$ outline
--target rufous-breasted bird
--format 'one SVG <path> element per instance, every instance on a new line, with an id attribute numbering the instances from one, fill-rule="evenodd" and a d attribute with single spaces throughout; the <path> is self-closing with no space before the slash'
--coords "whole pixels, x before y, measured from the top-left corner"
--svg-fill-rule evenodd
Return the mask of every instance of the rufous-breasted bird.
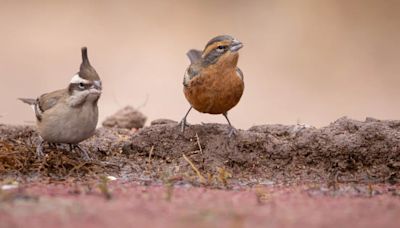
<path id="1" fill-rule="evenodd" d="M 191 63 L 185 73 L 183 82 L 184 88 L 184 93 L 191 106 L 184 117 L 181 122 L 181 131 L 183 132 L 187 124 L 186 119 L 192 108 L 202 113 L 217 114 L 223 114 L 230 126 L 229 137 L 237 131 L 231 124 L 226 113 L 236 105 L 237 105 L 243 93 L 244 89 L 243 73 L 237 66 L 239 55 L 238 51 L 244 46 L 241 42 L 229 35 L 221 35 L 210 40 L 202 51 L 191 49 L 187 54 Z"/>
<path id="2" fill-rule="evenodd" d="M 85 159 L 89 159 L 88 154 L 78 146 L 78 143 L 90 137 L 94 134 L 98 120 L 98 103 L 102 90 L 102 83 L 96 71 L 90 64 L 87 53 L 87 47 L 81 48 L 82 57 L 82 61 L 79 72 L 73 76 L 67 88 L 44 94 L 36 99 L 18 98 L 22 101 L 32 106 L 35 112 L 38 131 L 41 139 L 36 151 L 39 156 L 43 156 L 43 145 L 45 141 L 51 144 L 69 144 L 71 149 L 76 148 L 81 151 Z"/>

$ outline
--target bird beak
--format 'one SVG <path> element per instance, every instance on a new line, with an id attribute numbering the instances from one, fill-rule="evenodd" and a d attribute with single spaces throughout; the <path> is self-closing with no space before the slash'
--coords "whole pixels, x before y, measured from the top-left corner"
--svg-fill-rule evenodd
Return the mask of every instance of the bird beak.
<path id="1" fill-rule="evenodd" d="M 230 51 L 232 52 L 236 52 L 242 48 L 243 46 L 243 44 L 239 41 L 235 39 L 234 39 L 231 44 L 230 47 Z"/>
<path id="2" fill-rule="evenodd" d="M 100 80 L 96 80 L 98 81 L 94 81 L 92 87 L 90 88 L 94 90 L 98 93 L 101 93 L 102 89 L 102 84 Z"/>

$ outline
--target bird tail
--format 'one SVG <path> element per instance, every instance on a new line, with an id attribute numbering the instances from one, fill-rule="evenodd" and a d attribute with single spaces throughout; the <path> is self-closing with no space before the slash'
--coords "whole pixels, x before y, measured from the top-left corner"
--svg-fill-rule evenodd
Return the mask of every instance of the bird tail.
<path id="1" fill-rule="evenodd" d="M 38 99 L 26 98 L 18 98 L 18 99 L 27 104 L 31 106 L 31 107 L 35 113 L 37 120 L 40 121 L 42 120 L 42 116 L 43 112 L 40 108 L 39 106 Z"/>
<path id="2" fill-rule="evenodd" d="M 17 98 L 20 100 L 25 103 L 29 105 L 35 105 L 37 101 L 35 100 L 37 99 L 27 98 Z"/>

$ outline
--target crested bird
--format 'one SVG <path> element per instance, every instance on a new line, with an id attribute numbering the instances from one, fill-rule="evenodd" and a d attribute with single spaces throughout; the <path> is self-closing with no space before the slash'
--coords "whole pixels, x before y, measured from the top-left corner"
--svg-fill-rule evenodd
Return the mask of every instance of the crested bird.
<path id="1" fill-rule="evenodd" d="M 78 143 L 94 135 L 98 120 L 98 103 L 102 90 L 102 83 L 98 74 L 89 61 L 86 47 L 81 48 L 82 61 L 79 72 L 74 75 L 66 88 L 43 94 L 36 99 L 24 98 L 19 98 L 19 100 L 32 106 L 36 117 L 36 123 L 40 138 L 40 142 L 36 150 L 38 157 L 43 156 L 44 143 L 55 144 L 69 144 L 71 149 L 79 149 L 85 159 L 90 159 L 86 151 L 79 147 Z"/>

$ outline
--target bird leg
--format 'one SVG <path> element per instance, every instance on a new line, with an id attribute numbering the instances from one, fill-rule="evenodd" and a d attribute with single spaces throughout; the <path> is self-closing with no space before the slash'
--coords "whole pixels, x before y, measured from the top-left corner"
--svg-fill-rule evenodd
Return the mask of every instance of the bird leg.
<path id="1" fill-rule="evenodd" d="M 183 118 L 180 123 L 181 127 L 181 132 L 184 133 L 185 127 L 188 126 L 190 125 L 188 125 L 186 120 L 188 115 L 192 108 L 192 106 L 191 106 Z"/>
<path id="2" fill-rule="evenodd" d="M 36 152 L 37 156 L 40 158 L 44 156 L 44 143 L 45 143 L 43 139 L 41 139 L 43 138 L 39 136 L 39 144 L 37 145 Z"/>
<path id="3" fill-rule="evenodd" d="M 228 117 L 228 115 L 226 111 L 224 114 L 223 112 L 223 115 L 226 119 L 228 123 L 230 128 L 228 136 L 230 139 L 232 136 L 233 135 L 237 135 L 237 131 L 236 128 L 233 127 Z"/>

